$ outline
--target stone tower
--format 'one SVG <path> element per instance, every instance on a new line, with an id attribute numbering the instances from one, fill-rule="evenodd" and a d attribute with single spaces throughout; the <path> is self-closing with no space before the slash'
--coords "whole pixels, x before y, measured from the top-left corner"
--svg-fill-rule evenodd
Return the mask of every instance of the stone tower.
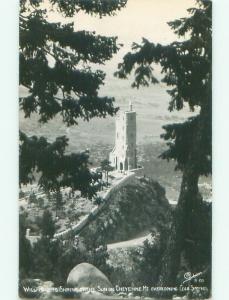
<path id="1" fill-rule="evenodd" d="M 120 113 L 116 120 L 115 146 L 110 155 L 110 162 L 113 167 L 117 170 L 122 171 L 132 170 L 137 168 L 136 153 L 136 113 L 137 112 L 133 111 L 131 102 L 130 102 L 128 111 L 124 111 Z"/>

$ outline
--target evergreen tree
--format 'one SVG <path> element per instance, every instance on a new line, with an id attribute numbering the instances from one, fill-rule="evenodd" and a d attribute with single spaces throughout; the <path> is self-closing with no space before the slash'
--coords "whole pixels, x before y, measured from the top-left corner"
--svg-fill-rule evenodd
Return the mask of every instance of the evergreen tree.
<path id="1" fill-rule="evenodd" d="M 61 14 L 65 17 L 72 17 L 80 11 L 101 17 L 114 14 L 118 10 L 125 6 L 127 0 L 114 0 L 110 1 L 104 0 L 65 0 L 20 0 L 20 54 L 19 58 L 20 64 L 20 85 L 26 89 L 27 95 L 20 98 L 20 108 L 24 113 L 24 117 L 29 118 L 33 112 L 39 114 L 39 122 L 46 123 L 57 115 L 61 116 L 63 121 L 67 126 L 76 125 L 79 118 L 88 121 L 94 117 L 104 117 L 115 114 L 117 110 L 114 106 L 114 98 L 100 97 L 98 93 L 100 86 L 104 84 L 105 73 L 100 70 L 92 70 L 90 65 L 104 64 L 108 60 L 118 51 L 117 38 L 98 35 L 93 32 L 83 31 L 75 31 L 73 23 L 64 24 L 51 22 L 48 18 L 49 11 L 53 10 Z M 66 154 L 65 150 L 68 144 L 68 139 L 64 136 L 58 137 L 52 144 L 45 137 L 29 136 L 20 131 L 20 183 L 25 184 L 33 182 L 35 171 L 39 176 L 39 186 L 49 190 L 55 190 L 66 186 L 79 190 L 85 195 L 93 195 L 94 191 L 90 184 L 92 180 L 88 165 L 88 156 L 87 152 Z"/>
<path id="2" fill-rule="evenodd" d="M 26 216 L 23 214 L 21 214 L 19 220 L 19 266 L 20 278 L 25 278 L 29 276 L 30 275 L 32 259 L 32 249 L 30 243 L 26 238 L 26 230 L 28 225 L 27 223 Z"/>
<path id="3" fill-rule="evenodd" d="M 200 111 L 194 116 L 179 124 L 172 124 L 164 126 L 165 132 L 162 136 L 167 142 L 169 149 L 160 155 L 164 159 L 177 161 L 176 168 L 182 171 L 183 175 L 180 193 L 177 206 L 174 214 L 174 218 L 167 241 L 161 264 L 159 284 L 166 286 L 175 286 L 181 255 L 187 247 L 187 240 L 191 239 L 196 247 L 201 241 L 201 222 L 196 222 L 202 215 L 204 204 L 198 189 L 198 182 L 201 175 L 208 176 L 211 172 L 211 137 L 212 115 L 211 111 L 212 103 L 212 93 L 211 89 L 212 81 L 212 5 L 210 0 L 197 0 L 197 6 L 188 10 L 190 16 L 168 23 L 172 30 L 182 39 L 167 45 L 155 44 L 143 38 L 142 44 L 133 44 L 132 51 L 126 54 L 116 73 L 120 78 L 126 78 L 135 69 L 135 79 L 132 85 L 134 87 L 146 86 L 158 82 L 153 73 L 153 64 L 160 64 L 164 75 L 162 81 L 172 88 L 167 91 L 171 97 L 169 111 L 180 110 L 187 104 L 193 112 L 197 107 Z M 202 236 L 211 236 L 209 226 L 207 231 Z M 210 264 L 208 255 L 204 265 Z M 208 237 L 208 244 L 204 246 L 210 248 L 210 240 Z M 202 255 L 199 251 L 194 255 Z"/>
<path id="4" fill-rule="evenodd" d="M 103 160 L 101 163 L 101 168 L 103 172 L 104 170 L 106 179 L 106 183 L 108 186 L 108 178 L 109 172 L 113 170 L 113 168 L 110 164 L 110 161 L 107 159 Z"/>
<path id="5" fill-rule="evenodd" d="M 37 198 L 35 193 L 33 191 L 29 196 L 29 203 L 32 204 L 32 203 L 36 204 L 37 202 Z"/>
<path id="6" fill-rule="evenodd" d="M 55 224 L 53 220 L 51 212 L 49 210 L 45 210 L 43 214 L 40 227 L 41 227 L 41 232 L 43 237 L 49 237 L 49 238 L 53 237 L 53 236 L 55 232 Z"/>
<path id="7" fill-rule="evenodd" d="M 54 203 L 56 210 L 56 215 L 57 217 L 58 211 L 60 211 L 63 207 L 64 203 L 62 193 L 60 191 L 56 191 L 58 192 L 55 192 L 54 197 Z"/>

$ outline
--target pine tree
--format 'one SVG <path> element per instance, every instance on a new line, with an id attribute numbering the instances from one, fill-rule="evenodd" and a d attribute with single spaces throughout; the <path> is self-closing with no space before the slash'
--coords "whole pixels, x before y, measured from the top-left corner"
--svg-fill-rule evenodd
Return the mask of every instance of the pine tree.
<path id="1" fill-rule="evenodd" d="M 26 234 L 26 230 L 28 225 L 27 223 L 26 216 L 23 214 L 21 214 L 19 220 L 19 266 L 20 278 L 24 278 L 28 277 L 30 272 L 32 261 L 32 248 L 30 243 L 28 239 L 27 241 Z"/>
<path id="2" fill-rule="evenodd" d="M 155 44 L 143 38 L 142 44 L 133 44 L 132 51 L 126 54 L 115 75 L 125 79 L 135 69 L 135 79 L 132 86 L 137 88 L 158 82 L 153 73 L 153 64 L 160 64 L 164 76 L 162 81 L 170 87 L 168 91 L 171 98 L 169 110 L 181 110 L 187 103 L 192 111 L 198 108 L 199 112 L 194 116 L 181 123 L 164 126 L 165 133 L 161 136 L 167 141 L 168 149 L 160 155 L 164 159 L 177 161 L 176 168 L 182 171 L 183 175 L 178 203 L 174 215 L 174 220 L 171 227 L 161 265 L 159 284 L 174 287 L 182 253 L 186 246 L 186 238 L 194 235 L 198 236 L 198 231 L 201 231 L 201 226 L 197 227 L 195 222 L 202 213 L 204 203 L 198 189 L 198 182 L 201 175 L 208 176 L 211 172 L 211 153 L 212 95 L 211 87 L 212 83 L 212 5 L 210 0 L 197 0 L 197 6 L 188 10 L 190 16 L 168 23 L 171 29 L 182 39 L 167 45 Z M 206 246 L 210 248 L 210 243 Z"/>
<path id="3" fill-rule="evenodd" d="M 61 191 L 56 191 L 54 195 L 54 203 L 56 211 L 56 216 L 58 216 L 58 212 L 63 208 L 64 202 L 63 197 Z"/>
<path id="4" fill-rule="evenodd" d="M 48 18 L 49 11 L 53 10 L 61 14 L 65 17 L 72 17 L 80 11 L 101 17 L 108 15 L 113 15 L 125 5 L 127 0 L 114 0 L 110 1 L 104 0 L 64 0 L 20 0 L 20 53 L 19 57 L 20 67 L 20 85 L 26 89 L 27 95 L 20 98 L 20 108 L 24 113 L 24 117 L 29 118 L 33 112 L 39 114 L 39 122 L 45 123 L 59 115 L 67 126 L 76 125 L 79 118 L 88 121 L 92 118 L 97 117 L 105 118 L 108 114 L 112 116 L 118 111 L 114 106 L 114 98 L 106 97 L 100 97 L 98 93 L 100 86 L 104 84 L 105 73 L 100 70 L 92 70 L 90 66 L 103 64 L 113 56 L 118 50 L 117 37 L 107 37 L 98 35 L 94 32 L 83 31 L 75 31 L 73 23 L 64 24 L 51 22 Z M 60 136 L 53 142 L 48 141 L 45 137 L 27 136 L 24 132 L 20 132 L 20 184 L 28 184 L 35 180 L 34 174 L 39 175 L 39 185 L 48 190 L 57 190 L 61 187 L 69 187 L 80 190 L 82 194 L 92 196 L 95 192 L 91 186 L 92 178 L 88 166 L 88 152 L 66 154 L 65 150 L 68 145 L 68 139 L 64 136 Z"/>
<path id="5" fill-rule="evenodd" d="M 45 210 L 42 217 L 41 222 L 41 223 L 40 227 L 42 236 L 46 238 L 46 237 L 50 238 L 53 237 L 56 228 L 55 227 L 55 223 L 54 223 L 52 215 L 50 211 L 49 210 Z"/>
<path id="6" fill-rule="evenodd" d="M 107 159 L 106 159 L 102 161 L 100 165 L 101 165 L 102 172 L 103 170 L 105 173 L 106 180 L 106 184 L 108 185 L 108 181 L 109 177 L 108 179 L 109 172 L 113 170 L 113 168 L 110 164 L 110 161 Z"/>

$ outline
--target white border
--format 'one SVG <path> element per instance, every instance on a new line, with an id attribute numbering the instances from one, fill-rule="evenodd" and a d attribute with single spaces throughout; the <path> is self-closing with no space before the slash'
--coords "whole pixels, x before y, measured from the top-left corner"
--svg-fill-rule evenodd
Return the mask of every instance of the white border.
<path id="1" fill-rule="evenodd" d="M 18 176 L 18 106 L 17 102 L 18 92 L 18 0 L 9 1 L 0 1 L 0 11 L 1 45 L 0 49 L 1 65 L 0 73 L 1 77 L 1 99 L 0 122 L 1 137 L 0 156 L 0 178 L 1 198 L 0 221 L 0 294 L 2 299 L 18 299 L 17 292 L 18 264 L 18 215 L 17 198 L 18 190 L 17 186 Z M 229 265 L 229 235 L 228 231 L 229 225 L 229 123 L 229 21 L 229 0 L 214 0 L 213 19 L 214 23 L 213 40 L 214 44 L 213 69 L 213 95 L 214 99 L 213 106 L 213 177 L 214 195 L 213 199 L 214 203 L 213 220 L 213 299 L 220 300 L 228 299 L 229 289 L 228 277 Z"/>
<path id="2" fill-rule="evenodd" d="M 229 29 L 229 20 L 228 16 L 229 8 L 229 0 L 215 0 L 213 3 L 213 86 L 213 203 L 213 266 L 213 299 L 228 300 L 229 290 L 228 276 L 229 266 L 229 234 L 228 230 L 229 226 L 229 145 L 229 98 L 228 94 L 229 90 Z"/>
<path id="3" fill-rule="evenodd" d="M 1 92 L 0 97 L 1 101 L 0 118 L 1 141 L 0 152 L 0 194 L 1 200 L 0 219 L 0 294 L 2 299 L 18 299 L 17 285 L 18 277 L 18 208 L 17 204 L 18 192 L 18 99 L 18 13 L 19 1 L 13 0 L 9 1 L 0 1 L 0 27 L 1 31 L 0 38 L 0 57 L 1 63 L 0 72 Z"/>

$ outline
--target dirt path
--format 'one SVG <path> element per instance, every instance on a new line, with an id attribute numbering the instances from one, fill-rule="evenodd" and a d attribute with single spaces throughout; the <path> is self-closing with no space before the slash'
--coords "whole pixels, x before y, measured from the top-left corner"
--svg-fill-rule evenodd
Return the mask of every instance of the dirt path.
<path id="1" fill-rule="evenodd" d="M 112 244 L 108 244 L 107 246 L 108 250 L 110 250 L 120 248 L 127 248 L 131 247 L 142 246 L 145 240 L 148 239 L 149 241 L 153 241 L 152 240 L 151 234 L 149 234 L 142 237 L 140 237 L 133 239 L 121 242 L 114 243 Z"/>

